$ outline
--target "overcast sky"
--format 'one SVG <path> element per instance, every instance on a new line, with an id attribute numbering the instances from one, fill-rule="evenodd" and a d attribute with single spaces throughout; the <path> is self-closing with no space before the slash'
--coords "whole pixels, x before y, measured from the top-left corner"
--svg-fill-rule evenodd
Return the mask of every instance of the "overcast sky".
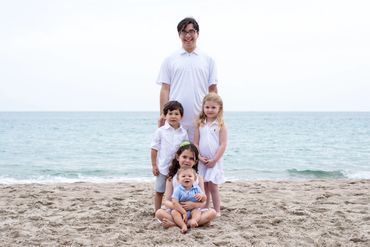
<path id="1" fill-rule="evenodd" d="M 0 0 L 0 111 L 158 111 L 159 86 L 155 84 L 160 65 L 165 57 L 182 46 L 176 31 L 177 22 L 190 15 L 199 21 L 200 29 L 198 47 L 215 58 L 219 74 L 219 93 L 223 97 L 226 111 L 370 111 L 370 1 L 366 0 L 257 0 L 253 1 L 243 0 L 190 0 L 186 1 L 168 0 L 104 0 L 99 1 L 79 0 L 54 1 L 50 0 Z"/>

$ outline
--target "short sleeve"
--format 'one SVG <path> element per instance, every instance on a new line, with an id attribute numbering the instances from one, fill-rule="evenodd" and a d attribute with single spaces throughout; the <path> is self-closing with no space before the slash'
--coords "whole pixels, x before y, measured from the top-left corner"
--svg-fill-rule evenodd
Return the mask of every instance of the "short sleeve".
<path id="1" fill-rule="evenodd" d="M 217 69 L 216 64 L 213 58 L 210 58 L 209 67 L 209 82 L 208 80 L 209 85 L 217 84 L 218 82 Z"/>
<path id="2" fill-rule="evenodd" d="M 160 68 L 160 70 L 156 83 L 161 85 L 162 83 L 171 84 L 171 78 L 170 67 L 169 58 L 166 58 L 163 62 Z"/>
<path id="3" fill-rule="evenodd" d="M 151 148 L 157 150 L 157 152 L 160 148 L 161 142 L 161 138 L 160 129 L 158 128 L 155 132 L 153 138 L 151 142 Z"/>
<path id="4" fill-rule="evenodd" d="M 172 195 L 172 199 L 173 198 L 179 201 L 180 199 L 180 195 L 181 191 L 179 186 L 177 186 L 174 191 Z"/>

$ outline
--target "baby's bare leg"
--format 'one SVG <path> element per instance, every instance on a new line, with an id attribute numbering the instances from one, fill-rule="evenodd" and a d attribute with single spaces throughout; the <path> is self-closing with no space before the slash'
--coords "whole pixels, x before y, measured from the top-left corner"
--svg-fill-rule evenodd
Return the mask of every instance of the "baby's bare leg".
<path id="1" fill-rule="evenodd" d="M 171 213 L 172 216 L 176 225 L 180 227 L 181 231 L 181 233 L 186 233 L 187 231 L 187 226 L 184 221 L 181 214 L 176 210 L 172 210 Z"/>
<path id="2" fill-rule="evenodd" d="M 197 208 L 196 208 L 192 210 L 191 214 L 191 218 L 188 222 L 190 227 L 193 228 L 194 228 L 198 227 L 200 219 L 201 219 L 201 211 Z"/>

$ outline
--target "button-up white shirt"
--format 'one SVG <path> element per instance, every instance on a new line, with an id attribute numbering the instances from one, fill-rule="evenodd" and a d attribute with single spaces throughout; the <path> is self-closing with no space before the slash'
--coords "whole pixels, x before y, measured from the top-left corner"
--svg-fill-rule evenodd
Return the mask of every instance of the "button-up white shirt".
<path id="1" fill-rule="evenodd" d="M 180 127 L 176 129 L 174 128 L 166 122 L 165 125 L 157 129 L 154 134 L 154 137 L 151 143 L 151 148 L 158 151 L 157 156 L 157 165 L 160 173 L 167 176 L 169 171 L 169 168 L 177 150 L 182 142 L 189 140 L 187 132 L 184 128 Z"/>

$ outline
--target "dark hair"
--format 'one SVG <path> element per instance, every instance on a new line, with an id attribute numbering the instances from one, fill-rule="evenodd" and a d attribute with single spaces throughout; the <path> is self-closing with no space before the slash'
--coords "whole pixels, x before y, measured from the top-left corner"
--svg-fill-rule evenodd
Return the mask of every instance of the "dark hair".
<path id="1" fill-rule="evenodd" d="M 194 18 L 190 17 L 186 17 L 188 18 L 185 18 L 178 23 L 177 28 L 178 33 L 179 33 L 184 30 L 185 30 L 186 26 L 189 24 L 193 24 L 194 29 L 199 33 L 199 26 L 197 22 Z"/>
<path id="2" fill-rule="evenodd" d="M 180 165 L 176 157 L 177 157 L 181 155 L 185 150 L 189 150 L 192 152 L 193 152 L 195 160 L 195 164 L 192 168 L 197 172 L 198 172 L 198 159 L 199 153 L 197 148 L 194 144 L 190 143 L 189 144 L 181 145 L 180 146 L 176 153 L 176 156 L 172 161 L 172 163 L 170 167 L 169 166 L 169 171 L 168 178 L 171 179 L 175 176 L 180 167 Z"/>
<path id="3" fill-rule="evenodd" d="M 184 109 L 183 108 L 182 104 L 180 102 L 176 101 L 171 101 L 167 102 L 164 106 L 163 111 L 164 115 L 167 115 L 168 111 L 178 110 L 180 111 L 180 115 L 183 116 Z"/>

